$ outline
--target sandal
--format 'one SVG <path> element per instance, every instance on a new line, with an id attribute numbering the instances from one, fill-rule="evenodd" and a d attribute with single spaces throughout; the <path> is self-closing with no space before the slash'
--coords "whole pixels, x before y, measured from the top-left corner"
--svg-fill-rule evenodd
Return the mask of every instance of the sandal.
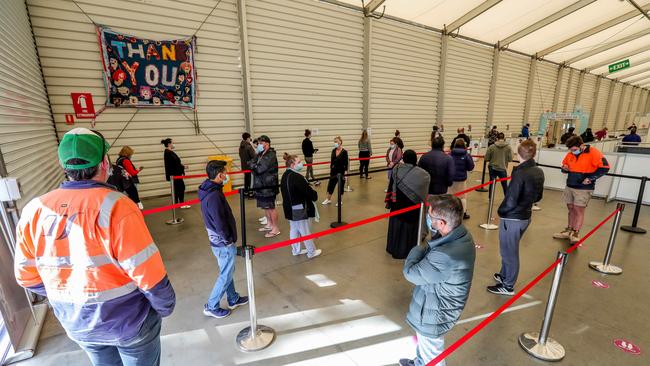
<path id="1" fill-rule="evenodd" d="M 267 232 L 272 230 L 272 228 L 264 226 L 258 229 L 259 232 Z"/>
<path id="2" fill-rule="evenodd" d="M 265 236 L 265 238 L 272 238 L 281 234 L 280 233 L 279 230 L 277 233 L 269 232 L 263 236 Z"/>

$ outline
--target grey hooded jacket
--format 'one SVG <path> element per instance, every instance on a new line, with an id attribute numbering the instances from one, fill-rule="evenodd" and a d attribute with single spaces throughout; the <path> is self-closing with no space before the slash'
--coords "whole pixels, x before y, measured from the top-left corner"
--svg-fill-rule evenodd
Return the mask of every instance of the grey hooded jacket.
<path id="1" fill-rule="evenodd" d="M 419 245 L 413 248 L 406 259 L 403 272 L 406 279 L 416 285 L 414 289 L 406 320 L 409 325 L 418 333 L 428 337 L 440 337 L 450 330 L 459 319 L 468 298 L 474 271 L 475 255 L 475 248 L 472 236 L 462 224 L 446 236 L 433 239 L 426 245 Z"/>

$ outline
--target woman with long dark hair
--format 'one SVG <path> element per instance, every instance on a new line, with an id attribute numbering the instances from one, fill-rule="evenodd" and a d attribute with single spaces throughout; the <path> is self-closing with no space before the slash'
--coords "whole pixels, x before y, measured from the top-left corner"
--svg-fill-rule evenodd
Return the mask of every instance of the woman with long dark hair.
<path id="1" fill-rule="evenodd" d="M 175 146 L 171 137 L 160 141 L 165 148 L 164 154 L 165 176 L 167 181 L 170 181 L 172 176 L 184 176 L 187 166 L 182 164 L 180 157 L 174 152 Z M 175 203 L 180 203 L 184 202 L 185 185 L 183 179 L 174 179 L 173 184 L 175 199 Z M 180 208 L 187 209 L 192 206 L 184 205 Z"/>
<path id="2" fill-rule="evenodd" d="M 365 179 L 371 179 L 368 174 L 370 161 L 369 159 L 372 155 L 372 148 L 370 139 L 369 139 L 367 130 L 364 129 L 362 133 L 361 137 L 358 142 L 359 156 L 360 159 L 366 159 L 364 160 L 360 160 L 360 178 L 363 178 L 365 173 Z"/>

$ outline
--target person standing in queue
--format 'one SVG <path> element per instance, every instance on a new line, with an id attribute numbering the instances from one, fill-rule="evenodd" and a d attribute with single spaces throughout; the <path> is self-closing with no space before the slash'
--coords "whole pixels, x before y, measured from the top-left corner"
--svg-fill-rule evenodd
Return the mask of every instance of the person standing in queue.
<path id="1" fill-rule="evenodd" d="M 622 142 L 623 145 L 632 145 L 636 146 L 640 144 L 642 141 L 641 136 L 636 133 L 637 131 L 637 126 L 633 126 L 629 128 L 630 133 L 627 135 L 623 137 Z"/>
<path id="2" fill-rule="evenodd" d="M 340 174 L 344 176 L 341 185 L 337 186 L 342 197 L 344 193 L 345 177 L 349 167 L 349 161 L 348 152 L 342 146 L 342 137 L 338 136 L 334 138 L 334 147 L 331 154 L 330 176 L 327 188 L 327 197 L 322 203 L 322 205 L 327 205 L 332 202 L 331 198 L 338 183 L 337 175 Z M 338 201 L 335 206 L 338 206 Z"/>
<path id="3" fill-rule="evenodd" d="M 494 125 L 489 131 L 487 134 L 488 143 L 488 147 L 494 144 L 495 144 L 498 139 L 498 136 L 499 132 L 496 125 Z"/>
<path id="4" fill-rule="evenodd" d="M 562 172 L 567 174 L 566 186 L 563 194 L 563 198 L 568 208 L 568 226 L 562 231 L 552 236 L 557 239 L 568 239 L 572 245 L 580 240 L 579 233 L 584 221 L 585 210 L 590 200 L 594 190 L 596 180 L 603 176 L 608 172 L 610 167 L 608 161 L 602 152 L 591 146 L 585 144 L 579 136 L 573 136 L 566 141 L 566 145 L 569 150 L 562 162 Z"/>
<path id="5" fill-rule="evenodd" d="M 248 163 L 254 175 L 254 183 L 255 195 L 257 202 L 257 207 L 264 210 L 267 223 L 258 230 L 261 232 L 267 232 L 264 237 L 272 238 L 280 234 L 278 223 L 278 214 L 276 208 L 276 197 L 279 192 L 278 181 L 278 162 L 276 152 L 271 146 L 271 141 L 268 136 L 264 135 L 258 137 L 257 156 Z"/>
<path id="6" fill-rule="evenodd" d="M 432 234 L 432 238 L 427 244 L 414 247 L 409 254 L 404 265 L 403 272 L 405 279 L 415 285 L 406 319 L 407 324 L 416 332 L 418 342 L 415 360 L 403 359 L 399 360 L 399 366 L 425 366 L 445 350 L 444 337 L 454 326 L 460 317 L 468 299 L 474 271 L 476 251 L 472 236 L 462 223 L 462 205 L 459 199 L 451 195 L 433 195 L 428 198 L 429 207 L 426 217 L 427 225 Z M 444 360 L 436 364 L 440 366 L 446 365 Z"/>
<path id="7" fill-rule="evenodd" d="M 456 146 L 456 142 L 460 139 L 464 141 L 465 142 L 465 146 L 468 147 L 470 146 L 470 137 L 464 133 L 464 128 L 458 128 L 457 131 L 458 135 L 453 139 L 450 146 L 450 150 L 453 150 Z"/>
<path id="8" fill-rule="evenodd" d="M 251 136 L 248 132 L 242 133 L 242 140 L 239 147 L 239 154 L 241 165 L 242 170 L 250 170 L 250 165 L 249 167 L 248 162 L 255 158 L 256 154 L 255 149 L 251 140 Z M 245 193 L 248 198 L 254 198 L 254 193 L 251 189 L 252 177 L 250 172 L 244 174 L 244 187 Z"/>
<path id="9" fill-rule="evenodd" d="M 475 167 L 473 159 L 466 148 L 465 141 L 462 139 L 457 139 L 454 147 L 451 152 L 451 156 L 454 162 L 455 172 L 452 185 L 449 189 L 449 193 L 455 194 L 466 190 L 466 183 L 468 176 L 468 172 L 472 171 Z M 467 212 L 467 194 L 465 193 L 459 196 L 463 206 L 463 218 L 469 220 L 470 216 Z"/>
<path id="10" fill-rule="evenodd" d="M 175 146 L 171 138 L 168 138 L 161 141 L 165 148 L 164 155 L 165 175 L 167 181 L 170 181 L 172 176 L 176 177 L 185 175 L 185 170 L 187 166 L 182 164 L 180 157 L 174 152 Z M 174 179 L 173 184 L 175 199 L 175 203 L 180 203 L 184 202 L 185 186 L 183 179 Z M 189 209 L 191 206 L 183 204 L 182 209 Z"/>
<path id="11" fill-rule="evenodd" d="M 235 218 L 223 192 L 223 187 L 231 179 L 226 170 L 226 161 L 211 160 L 206 164 L 206 172 L 208 177 L 199 187 L 198 194 L 201 204 L 201 211 L 212 251 L 217 260 L 220 271 L 219 276 L 213 287 L 207 303 L 204 306 L 203 315 L 217 318 L 224 318 L 231 314 L 231 310 L 248 303 L 248 297 L 239 295 L 235 289 L 233 278 L 235 268 L 237 233 L 237 227 Z M 227 299 L 228 309 L 222 308 L 219 303 L 225 295 Z"/>
<path id="12" fill-rule="evenodd" d="M 305 161 L 308 165 L 306 168 L 306 174 L 305 176 L 308 181 L 312 180 L 316 186 L 321 185 L 320 181 L 313 181 L 316 179 L 314 175 L 313 162 L 314 162 L 313 158 L 318 149 L 315 149 L 311 140 L 312 132 L 307 128 L 304 133 L 305 138 L 302 142 L 302 150 Z"/>
<path id="13" fill-rule="evenodd" d="M 387 207 L 392 212 L 419 204 L 426 201 L 430 178 L 427 172 L 417 166 L 417 154 L 412 150 L 406 150 L 403 155 L 403 162 L 396 165 L 393 169 L 393 173 L 389 185 L 389 191 L 386 196 Z M 396 259 L 405 259 L 412 248 L 423 239 L 418 237 L 419 221 L 420 210 L 414 210 L 399 215 L 390 217 L 388 229 L 386 251 Z"/>
<path id="14" fill-rule="evenodd" d="M 160 334 L 162 318 L 172 314 L 176 301 L 175 292 L 168 278 L 161 255 L 136 204 L 106 183 L 110 166 L 107 154 L 110 146 L 100 133 L 84 128 L 75 128 L 64 134 L 58 148 L 58 157 L 68 179 L 59 188 L 32 200 L 25 206 L 16 229 L 16 244 L 14 262 L 14 274 L 19 285 L 37 294 L 47 297 L 54 314 L 69 337 L 85 351 L 93 365 L 159 365 L 161 352 Z"/>
<path id="15" fill-rule="evenodd" d="M 360 165 L 360 178 L 364 178 L 364 173 L 366 179 L 372 179 L 369 175 L 369 169 L 370 161 L 369 159 L 372 155 L 372 148 L 370 139 L 369 139 L 367 130 L 364 129 L 362 133 L 361 137 L 358 142 L 359 156 L 360 159 L 366 159 L 359 161 Z"/>
<path id="16" fill-rule="evenodd" d="M 567 132 L 562 135 L 560 139 L 560 144 L 566 144 L 567 140 L 572 137 L 577 135 L 573 132 L 575 131 L 575 127 L 572 126 L 568 128 Z"/>
<path id="17" fill-rule="evenodd" d="M 393 137 L 389 142 L 389 146 L 387 150 L 386 157 L 387 166 L 389 169 L 387 172 L 387 177 L 390 182 L 392 174 L 392 168 L 398 164 L 402 159 L 403 153 L 403 149 L 404 145 L 400 137 Z"/>
<path id="18" fill-rule="evenodd" d="M 318 200 L 318 194 L 309 184 L 306 178 L 300 174 L 304 166 L 300 158 L 296 155 L 290 155 L 285 153 L 284 158 L 287 168 L 282 177 L 281 182 L 281 190 L 283 202 L 283 209 L 285 217 L 290 222 L 290 239 L 306 236 L 311 234 L 310 223 L 310 219 L 316 216 L 316 209 L 313 203 Z M 304 254 L 310 259 L 320 255 L 323 252 L 315 246 L 313 240 L 309 239 L 300 243 L 292 244 L 292 252 L 293 256 L 298 256 Z M 305 245 L 305 249 L 301 249 L 301 243 Z"/>
<path id="19" fill-rule="evenodd" d="M 455 175 L 455 165 L 452 157 L 444 153 L 443 149 L 445 143 L 443 138 L 439 136 L 433 139 L 432 144 L 432 150 L 424 154 L 420 159 L 418 163 L 418 166 L 428 172 L 430 176 L 430 180 L 428 193 L 434 195 L 444 194 L 447 193 L 448 188 L 453 185 L 453 179 Z"/>
<path id="20" fill-rule="evenodd" d="M 134 150 L 128 146 L 124 146 L 120 151 L 116 164 L 124 169 L 130 176 L 132 184 L 127 187 L 125 191 L 129 197 L 136 203 L 141 210 L 144 209 L 142 202 L 140 200 L 137 185 L 140 183 L 138 175 L 144 168 L 143 166 L 136 170 L 131 160 Z"/>
<path id="21" fill-rule="evenodd" d="M 531 221 L 533 203 L 541 201 L 543 194 L 545 177 L 542 169 L 536 166 L 535 158 L 537 145 L 529 139 L 522 142 L 518 147 L 518 152 L 520 164 L 513 169 L 511 182 L 503 200 L 498 209 L 498 213 L 500 217 L 499 231 L 500 253 L 502 261 L 500 271 L 492 276 L 497 284 L 487 287 L 487 291 L 495 294 L 511 296 L 515 294 L 514 288 L 519 272 L 520 265 L 519 256 L 519 247 L 520 241 Z"/>
<path id="22" fill-rule="evenodd" d="M 608 135 L 608 129 L 607 127 L 603 127 L 603 128 L 595 133 L 594 136 L 598 141 L 605 139 Z"/>
<path id="23" fill-rule="evenodd" d="M 487 149 L 484 158 L 488 162 L 489 176 L 491 181 L 497 178 L 507 178 L 508 166 L 511 161 L 512 163 L 513 156 L 511 147 L 505 140 L 505 135 L 500 132 L 497 136 L 497 141 Z M 503 180 L 500 182 L 505 196 L 508 185 L 507 181 Z M 492 183 L 489 187 L 490 195 L 494 188 Z"/>
<path id="24" fill-rule="evenodd" d="M 526 123 L 522 128 L 521 135 L 522 138 L 528 139 L 530 136 L 530 123 Z"/>
<path id="25" fill-rule="evenodd" d="M 582 141 L 586 143 L 593 142 L 595 139 L 595 137 L 593 133 L 591 128 L 586 128 L 586 130 L 579 136 L 584 140 Z"/>

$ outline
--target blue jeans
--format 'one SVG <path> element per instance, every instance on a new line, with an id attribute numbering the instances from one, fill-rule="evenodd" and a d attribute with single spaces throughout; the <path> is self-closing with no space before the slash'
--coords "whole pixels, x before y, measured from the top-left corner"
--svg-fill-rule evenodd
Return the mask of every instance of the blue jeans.
<path id="1" fill-rule="evenodd" d="M 494 169 L 491 167 L 489 167 L 489 176 L 491 181 L 498 178 L 503 178 L 507 177 L 507 171 L 500 170 Z M 506 180 L 500 182 L 502 186 L 504 194 L 505 195 L 507 190 L 508 184 Z M 490 195 L 493 188 L 493 185 L 489 185 Z"/>
<path id="2" fill-rule="evenodd" d="M 160 345 L 161 317 L 155 310 L 150 309 L 149 313 L 144 322 L 138 334 L 132 339 L 112 345 L 97 344 L 77 342 L 82 349 L 87 353 L 91 361 L 94 366 L 156 366 L 160 364 L 161 344 Z"/>
<path id="3" fill-rule="evenodd" d="M 233 278 L 235 267 L 236 247 L 234 243 L 225 247 L 212 247 L 212 250 L 217 260 L 220 270 L 219 276 L 210 295 L 208 302 L 208 309 L 215 310 L 220 307 L 220 301 L 225 294 L 230 305 L 236 303 L 239 299 L 239 295 L 235 290 Z"/>
<path id="4" fill-rule="evenodd" d="M 416 357 L 414 361 L 415 366 L 424 366 L 426 365 L 444 351 L 444 339 L 442 336 L 437 338 L 433 338 L 424 336 L 416 332 L 418 343 L 416 353 Z M 445 360 L 440 361 L 442 362 L 437 363 L 437 366 L 445 366 L 446 364 Z"/>

